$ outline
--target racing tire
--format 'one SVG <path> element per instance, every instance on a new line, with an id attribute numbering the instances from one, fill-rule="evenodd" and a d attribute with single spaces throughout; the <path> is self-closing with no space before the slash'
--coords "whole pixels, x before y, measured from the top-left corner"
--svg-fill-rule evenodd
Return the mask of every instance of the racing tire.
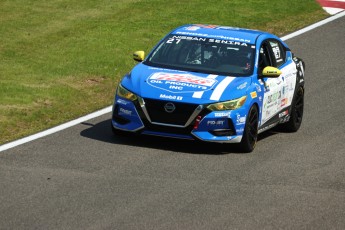
<path id="1" fill-rule="evenodd" d="M 280 130 L 288 132 L 297 132 L 300 127 L 302 122 L 304 106 L 304 91 L 303 87 L 300 86 L 296 94 L 292 104 L 289 121 L 280 125 Z"/>
<path id="2" fill-rule="evenodd" d="M 241 152 L 248 153 L 252 152 L 254 149 L 256 145 L 258 136 L 258 124 L 259 116 L 258 109 L 256 105 L 253 105 L 250 109 L 247 116 L 244 131 L 241 142 L 240 143 L 240 148 Z"/>

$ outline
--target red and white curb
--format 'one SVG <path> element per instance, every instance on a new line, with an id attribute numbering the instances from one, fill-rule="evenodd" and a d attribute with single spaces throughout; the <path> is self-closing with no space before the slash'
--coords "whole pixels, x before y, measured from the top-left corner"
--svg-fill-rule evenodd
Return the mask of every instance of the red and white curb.
<path id="1" fill-rule="evenodd" d="M 339 13 L 345 10 L 345 0 L 317 0 L 319 3 L 323 8 L 326 12 L 332 15 Z"/>

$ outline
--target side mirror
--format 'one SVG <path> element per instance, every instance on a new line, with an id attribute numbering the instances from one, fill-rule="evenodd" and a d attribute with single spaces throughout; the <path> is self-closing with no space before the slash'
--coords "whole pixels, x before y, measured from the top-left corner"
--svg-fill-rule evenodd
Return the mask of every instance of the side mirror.
<path id="1" fill-rule="evenodd" d="M 279 69 L 271 66 L 268 66 L 264 68 L 262 72 L 262 76 L 270 78 L 270 77 L 273 78 L 279 77 L 282 73 Z"/>
<path id="2" fill-rule="evenodd" d="M 135 53 L 134 51 L 133 58 L 134 60 L 140 62 L 142 62 L 144 60 L 145 56 L 145 52 L 143 51 L 136 51 Z"/>

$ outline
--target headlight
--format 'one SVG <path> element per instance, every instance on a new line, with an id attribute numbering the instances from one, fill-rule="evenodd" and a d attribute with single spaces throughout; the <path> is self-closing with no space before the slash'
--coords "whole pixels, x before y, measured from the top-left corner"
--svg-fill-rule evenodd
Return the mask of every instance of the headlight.
<path id="1" fill-rule="evenodd" d="M 133 93 L 124 88 L 121 84 L 118 85 L 117 94 L 119 96 L 125 98 L 129 100 L 133 101 L 137 99 L 137 96 Z"/>
<path id="2" fill-rule="evenodd" d="M 209 110 L 213 111 L 230 110 L 234 110 L 239 108 L 244 104 L 246 100 L 246 96 L 243 96 L 243 97 L 229 101 L 221 102 L 212 104 L 207 107 Z"/>

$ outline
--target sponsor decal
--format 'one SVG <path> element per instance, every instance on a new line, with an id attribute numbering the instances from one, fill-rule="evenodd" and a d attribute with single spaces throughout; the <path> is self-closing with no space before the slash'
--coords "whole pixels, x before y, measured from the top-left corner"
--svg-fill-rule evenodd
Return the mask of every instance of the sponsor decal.
<path id="1" fill-rule="evenodd" d="M 197 26 L 201 28 L 212 28 L 210 29 L 215 28 L 219 27 L 216 25 L 201 24 L 196 24 L 193 26 Z"/>
<path id="2" fill-rule="evenodd" d="M 254 86 L 255 84 L 256 90 L 257 92 L 261 92 L 262 91 L 261 86 L 255 83 Z"/>
<path id="3" fill-rule="evenodd" d="M 282 95 L 284 96 L 287 90 L 287 86 L 283 86 L 282 89 Z"/>
<path id="4" fill-rule="evenodd" d="M 198 24 L 194 24 L 194 25 L 187 27 L 183 28 L 186 30 L 190 31 L 194 31 L 198 30 L 202 28 L 207 28 L 212 29 L 217 27 L 217 25 L 212 25 Z"/>
<path id="5" fill-rule="evenodd" d="M 213 114 L 215 115 L 213 116 L 218 117 L 229 117 L 231 113 L 232 112 L 217 112 Z"/>
<path id="6" fill-rule="evenodd" d="M 165 42 L 168 43 L 173 43 L 176 39 L 176 44 L 177 44 L 182 40 L 198 41 L 202 41 L 206 42 L 207 40 L 207 38 L 196 37 L 186 36 L 174 36 L 170 38 Z"/>
<path id="7" fill-rule="evenodd" d="M 199 29 L 201 28 L 198 26 L 188 26 L 190 27 L 186 27 L 185 30 L 194 31 L 198 30 Z"/>
<path id="8" fill-rule="evenodd" d="M 279 118 L 281 118 L 287 115 L 288 115 L 288 110 L 287 110 L 283 111 L 283 112 L 279 114 Z"/>
<path id="9" fill-rule="evenodd" d="M 204 91 L 210 90 L 217 82 L 217 80 L 210 78 L 204 78 L 189 74 L 171 73 L 157 72 L 148 77 L 147 82 L 150 85 L 154 87 L 174 93 Z"/>
<path id="10" fill-rule="evenodd" d="M 294 92 L 295 88 L 295 83 L 294 82 L 290 82 L 290 84 L 288 86 L 288 91 L 290 92 Z"/>
<path id="11" fill-rule="evenodd" d="M 131 116 L 132 115 L 132 111 L 124 109 L 125 108 L 120 108 L 119 110 L 119 114 L 123 114 Z"/>
<path id="12" fill-rule="evenodd" d="M 282 81 L 278 79 L 279 80 L 274 79 L 273 81 L 269 81 L 268 85 L 270 85 L 268 86 L 272 88 L 278 86 L 282 83 Z"/>
<path id="13" fill-rule="evenodd" d="M 270 110 L 266 110 L 265 113 L 266 118 L 271 116 L 272 111 Z"/>
<path id="14" fill-rule="evenodd" d="M 255 91 L 251 92 L 250 94 L 252 98 L 253 99 L 257 97 L 257 92 Z"/>
<path id="15" fill-rule="evenodd" d="M 248 43 L 251 43 L 251 41 L 247 39 L 232 37 L 225 36 L 221 35 L 209 34 L 205 34 L 193 32 L 189 32 L 179 31 L 175 34 L 181 35 L 199 37 L 206 37 L 210 39 L 215 39 L 218 41 L 226 40 L 234 42 L 239 42 L 235 45 L 248 46 Z"/>
<path id="16" fill-rule="evenodd" d="M 224 125 L 224 122 L 226 121 L 222 120 L 211 120 L 207 121 L 207 123 L 208 127 L 210 125 L 222 125 L 220 126 Z"/>
<path id="17" fill-rule="evenodd" d="M 288 74 L 284 75 L 285 79 L 287 79 L 295 75 L 296 74 L 289 72 L 291 73 L 286 73 Z"/>
<path id="18" fill-rule="evenodd" d="M 116 103 L 124 105 L 128 105 L 126 104 L 130 103 L 122 99 L 117 99 Z"/>
<path id="19" fill-rule="evenodd" d="M 237 87 L 238 90 L 242 90 L 243 89 L 247 86 L 247 82 L 245 82 L 243 83 Z"/>
<path id="20" fill-rule="evenodd" d="M 198 33 L 190 32 L 183 32 L 179 31 L 175 34 L 180 34 L 184 35 L 195 36 L 207 37 L 209 35 L 207 34 Z"/>
<path id="21" fill-rule="evenodd" d="M 258 132 L 261 133 L 267 130 L 276 126 L 279 122 L 275 122 L 277 123 L 274 123 L 265 127 L 261 129 L 260 128 Z"/>
<path id="22" fill-rule="evenodd" d="M 263 121 L 265 121 L 278 112 L 277 110 L 282 107 L 281 106 L 282 100 L 281 101 L 282 96 L 282 92 L 280 90 L 269 95 L 264 97 L 263 103 L 262 120 Z"/>
<path id="23" fill-rule="evenodd" d="M 237 125 L 240 125 L 245 124 L 246 120 L 246 115 L 243 117 L 239 116 L 241 115 L 237 113 L 237 116 L 236 121 Z"/>
<path id="24" fill-rule="evenodd" d="M 274 54 L 277 61 L 278 62 L 282 60 L 281 57 L 280 51 L 279 47 L 275 47 L 273 48 L 272 49 Z"/>
<path id="25" fill-rule="evenodd" d="M 272 50 L 273 52 L 277 62 L 281 62 L 282 60 L 281 55 L 281 51 L 279 47 L 277 42 L 273 41 L 270 41 L 270 46 L 271 44 Z"/>
<path id="26" fill-rule="evenodd" d="M 168 44 L 174 43 L 175 40 L 177 45 L 181 40 L 197 41 L 200 41 L 212 43 L 226 44 L 231 45 L 244 46 L 248 46 L 248 44 L 244 42 L 229 40 L 219 39 L 202 37 L 188 36 L 182 36 L 177 35 L 173 36 L 166 41 L 166 43 L 170 43 Z"/>
<path id="27" fill-rule="evenodd" d="M 267 73 L 270 74 L 277 74 L 278 72 L 274 70 L 268 70 Z"/>
<path id="28" fill-rule="evenodd" d="M 267 97 L 267 105 L 268 105 L 272 103 L 272 104 L 276 102 L 277 100 L 281 98 L 281 91 L 279 91 L 277 92 L 272 94 L 268 96 Z"/>
<path id="29" fill-rule="evenodd" d="M 281 107 L 282 107 L 288 104 L 288 98 L 283 98 L 281 101 Z"/>
<path id="30" fill-rule="evenodd" d="M 240 129 L 236 129 L 236 133 L 243 133 L 244 132 L 244 128 L 238 128 Z"/>
<path id="31" fill-rule="evenodd" d="M 213 39 L 209 39 L 208 42 L 213 43 L 229 44 L 230 45 L 246 46 L 248 46 L 247 43 L 234 41 L 227 40 Z"/>
<path id="32" fill-rule="evenodd" d="M 183 100 L 183 97 L 181 96 L 172 95 L 160 94 L 160 96 L 158 97 L 165 99 L 174 100 L 178 100 L 179 101 Z"/>
<path id="33" fill-rule="evenodd" d="M 154 70 L 165 71 L 173 71 L 177 73 L 186 73 L 186 71 L 174 70 L 162 68 L 154 67 L 149 67 L 150 70 Z"/>

